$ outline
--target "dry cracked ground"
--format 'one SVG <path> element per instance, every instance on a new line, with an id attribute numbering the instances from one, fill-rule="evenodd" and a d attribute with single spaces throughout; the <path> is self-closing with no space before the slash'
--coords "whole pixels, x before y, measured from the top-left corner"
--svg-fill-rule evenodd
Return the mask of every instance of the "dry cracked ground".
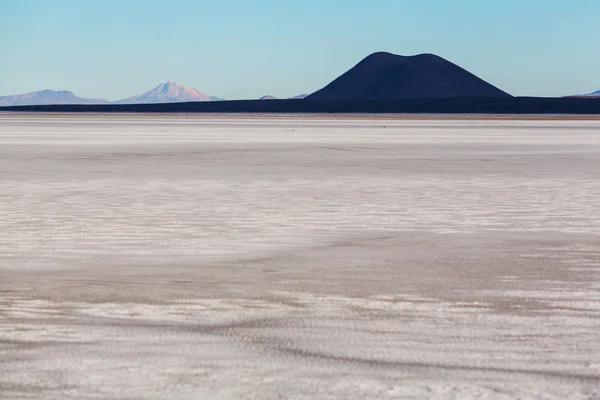
<path id="1" fill-rule="evenodd" d="M 218 116 L 37 115 L 0 114 L 0 399 L 516 399 L 600 399 L 600 120 L 435 119 L 301 116 L 270 117 Z"/>

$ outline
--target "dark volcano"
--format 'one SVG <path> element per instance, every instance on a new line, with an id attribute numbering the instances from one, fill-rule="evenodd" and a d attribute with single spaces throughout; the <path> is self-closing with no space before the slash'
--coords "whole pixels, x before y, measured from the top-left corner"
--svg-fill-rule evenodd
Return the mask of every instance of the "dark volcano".
<path id="1" fill-rule="evenodd" d="M 379 52 L 369 55 L 354 67 L 333 81 L 325 87 L 307 97 L 308 100 L 331 101 L 353 100 L 357 101 L 374 100 L 389 100 L 423 98 L 493 97 L 512 97 L 506 93 L 462 68 L 440 57 L 432 54 L 424 54 L 412 56 L 401 56 L 383 52 Z"/>

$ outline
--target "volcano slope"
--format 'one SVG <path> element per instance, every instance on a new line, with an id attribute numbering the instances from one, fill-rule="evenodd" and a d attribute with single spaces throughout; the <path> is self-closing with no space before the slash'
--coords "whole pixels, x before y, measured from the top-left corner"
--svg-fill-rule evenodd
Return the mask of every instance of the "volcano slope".
<path id="1" fill-rule="evenodd" d="M 511 97 L 510 95 L 462 68 L 436 55 L 430 54 L 423 54 L 412 56 L 402 56 L 384 52 L 377 52 L 368 56 L 351 69 L 320 90 L 307 97 L 308 100 L 331 101 L 343 101 L 391 100 L 421 98 L 497 97 L 502 98 Z"/>

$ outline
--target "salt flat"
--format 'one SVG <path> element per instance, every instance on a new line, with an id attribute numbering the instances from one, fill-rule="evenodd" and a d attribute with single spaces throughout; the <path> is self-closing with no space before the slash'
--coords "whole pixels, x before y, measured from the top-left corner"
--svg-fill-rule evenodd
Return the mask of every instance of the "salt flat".
<path id="1" fill-rule="evenodd" d="M 0 114 L 0 399 L 280 399 L 408 399 L 600 399 L 600 120 L 468 120 L 316 117 L 20 115 Z"/>

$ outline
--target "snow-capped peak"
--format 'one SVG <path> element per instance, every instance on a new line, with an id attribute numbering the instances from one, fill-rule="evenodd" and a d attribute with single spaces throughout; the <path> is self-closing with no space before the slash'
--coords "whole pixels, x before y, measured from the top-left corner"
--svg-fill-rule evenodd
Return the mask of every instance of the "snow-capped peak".
<path id="1" fill-rule="evenodd" d="M 205 94 L 193 88 L 171 81 L 167 81 L 160 84 L 153 89 L 140 95 L 118 101 L 117 103 L 137 104 L 144 103 L 159 103 L 188 102 L 211 101 L 211 96 Z"/>

